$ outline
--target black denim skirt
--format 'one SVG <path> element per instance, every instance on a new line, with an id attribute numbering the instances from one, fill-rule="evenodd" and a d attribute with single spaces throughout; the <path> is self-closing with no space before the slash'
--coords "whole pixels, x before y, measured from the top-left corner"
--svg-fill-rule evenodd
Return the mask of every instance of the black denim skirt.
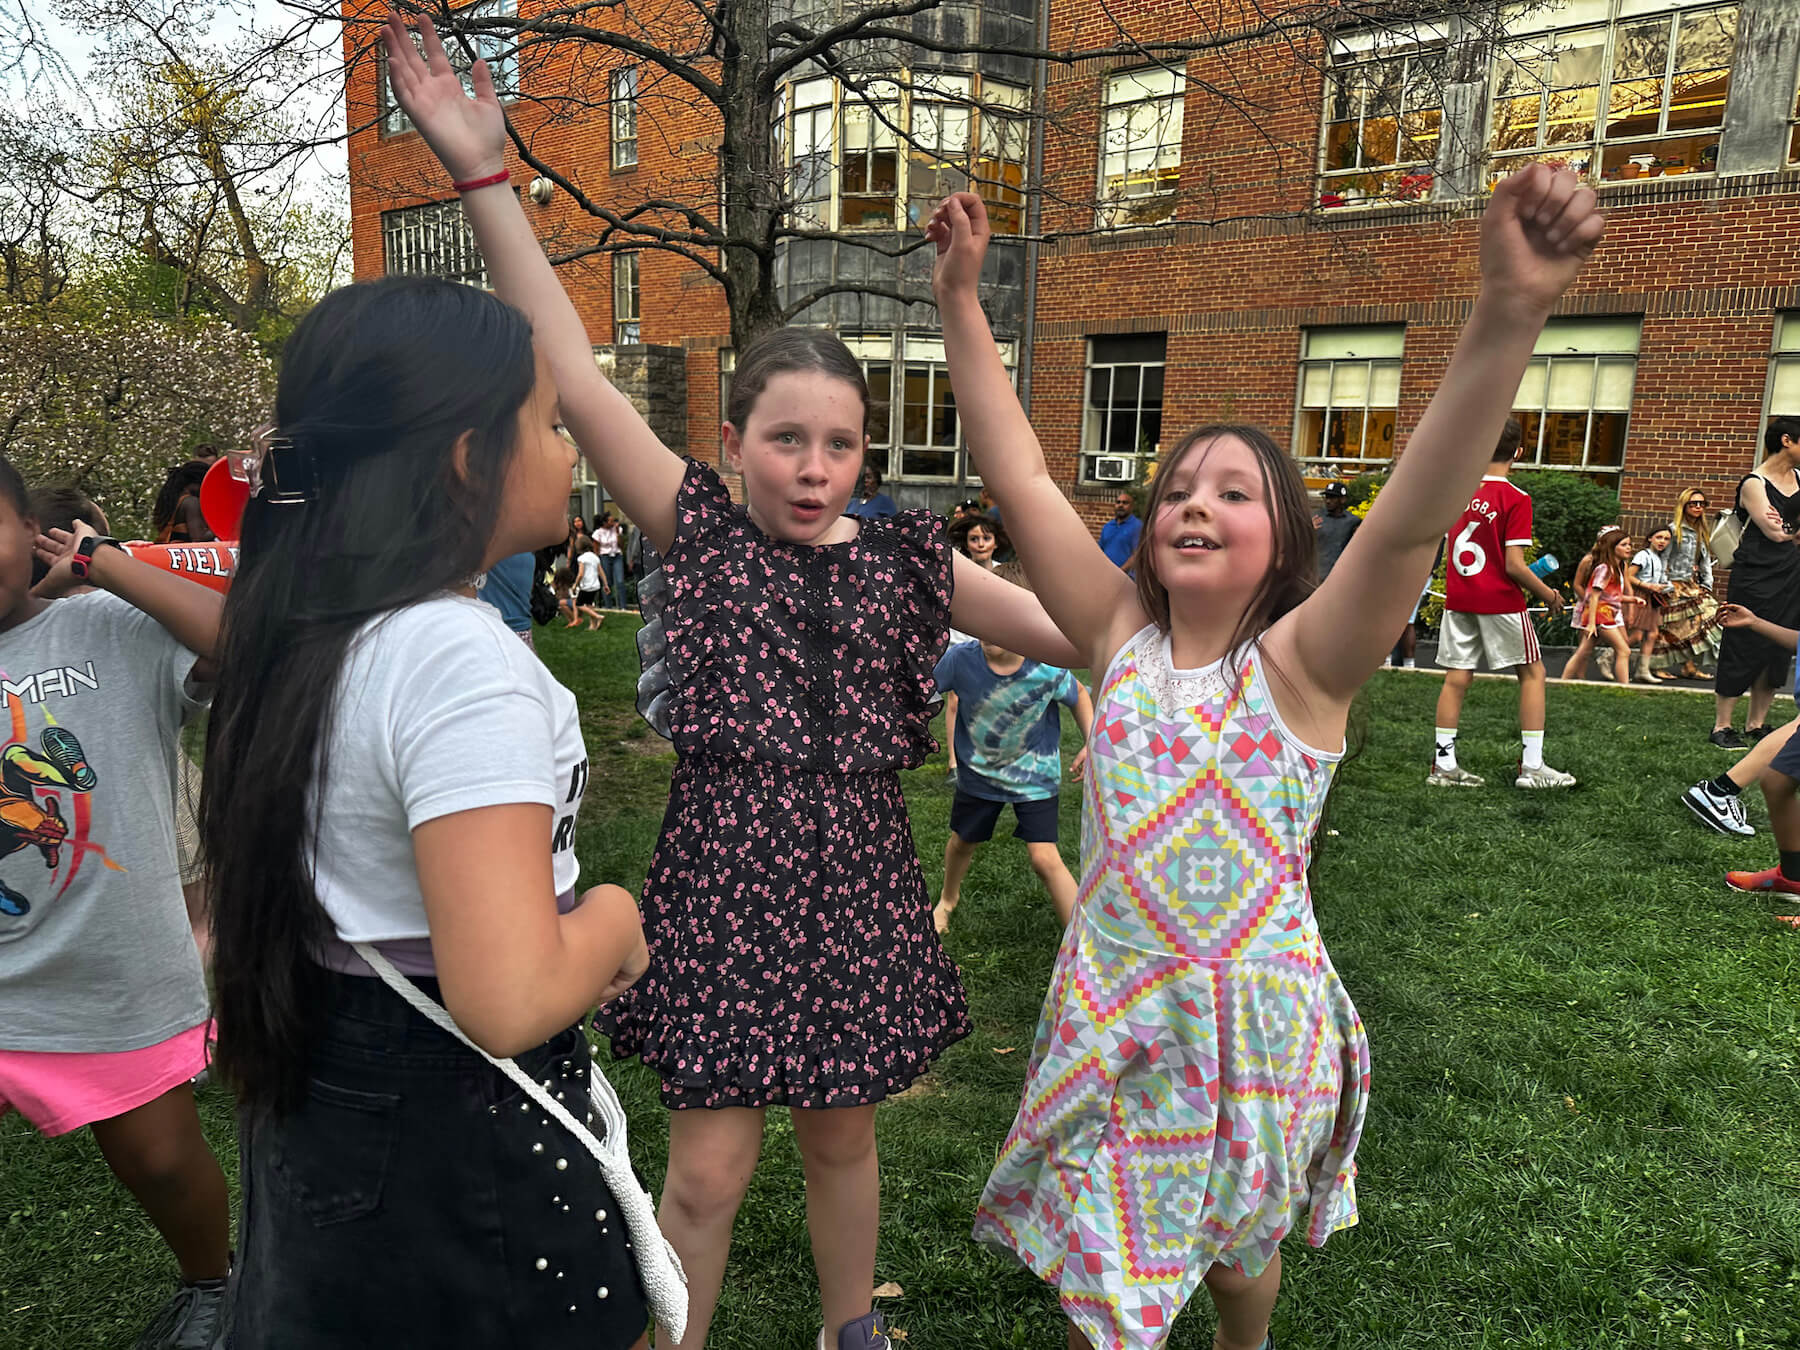
<path id="1" fill-rule="evenodd" d="M 627 1350 L 647 1329 L 648 1313 L 625 1227 L 598 1165 L 571 1135 L 496 1069 L 410 1008 L 376 978 L 331 974 L 331 1012 L 314 1053 L 305 1103 L 289 1114 L 247 1113 L 240 1121 L 241 1212 L 230 1346 L 242 1350 L 361 1346 L 507 1347 Z M 581 1028 L 573 1027 L 516 1061 L 582 1120 L 587 1114 L 589 1050 Z M 434 980 L 415 979 L 432 998 L 442 998 Z"/>

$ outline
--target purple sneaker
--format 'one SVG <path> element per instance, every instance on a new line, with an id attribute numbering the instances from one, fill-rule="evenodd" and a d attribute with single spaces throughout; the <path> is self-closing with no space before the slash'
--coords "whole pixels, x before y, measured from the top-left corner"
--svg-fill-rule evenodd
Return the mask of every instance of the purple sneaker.
<path id="1" fill-rule="evenodd" d="M 837 1339 L 837 1350 L 892 1350 L 892 1343 L 888 1335 L 885 1320 L 880 1312 L 871 1312 L 865 1316 L 855 1319 L 841 1327 Z M 822 1328 L 818 1341 L 818 1350 L 826 1350 L 826 1333 Z"/>

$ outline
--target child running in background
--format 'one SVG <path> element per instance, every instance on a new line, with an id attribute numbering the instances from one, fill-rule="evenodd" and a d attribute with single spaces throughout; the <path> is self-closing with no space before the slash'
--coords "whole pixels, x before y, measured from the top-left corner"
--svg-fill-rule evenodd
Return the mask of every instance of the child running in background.
<path id="1" fill-rule="evenodd" d="M 588 628 L 596 631 L 602 626 L 605 616 L 600 607 L 603 597 L 601 570 L 601 558 L 592 539 L 584 536 L 579 542 L 575 561 L 578 568 L 574 612 L 577 620 L 584 616 L 589 619 Z M 569 626 L 578 626 L 574 621 Z"/>
<path id="2" fill-rule="evenodd" d="M 109 1167 L 133 1194 L 176 1257 L 183 1285 L 136 1344 L 144 1350 L 209 1350 L 224 1343 L 230 1212 L 224 1177 L 203 1135 L 190 1081 L 207 1065 L 207 1001 L 201 966 L 182 901 L 175 832 L 180 727 L 207 696 L 222 599 L 218 593 L 136 561 L 78 517 L 41 537 L 18 472 L 0 458 L 0 670 L 8 682 L 9 731 L 0 767 L 0 1113 L 15 1108 L 48 1137 L 87 1127 Z M 34 547 L 44 572 L 32 594 Z"/>
<path id="3" fill-rule="evenodd" d="M 1059 704 L 1071 707 L 1085 746 L 1071 764 L 1071 776 L 1079 777 L 1085 763 L 1093 710 L 1089 693 L 1068 670 L 1036 663 L 990 643 L 967 643 L 949 648 L 935 668 L 936 687 L 944 693 L 952 729 L 957 785 L 952 807 L 940 898 L 932 913 L 937 932 L 947 931 L 976 848 L 989 840 L 1006 804 L 1013 806 L 1016 838 L 1024 842 L 1031 867 L 1048 890 L 1060 923 L 1067 925 L 1075 902 L 1075 885 L 1058 848 L 1061 773 Z M 1015 562 L 1001 565 L 999 576 L 1030 590 L 1024 570 Z"/>
<path id="4" fill-rule="evenodd" d="M 1632 541 L 1623 529 L 1617 526 L 1604 528 L 1576 573 L 1578 588 L 1584 571 L 1586 581 L 1575 629 L 1582 634 L 1564 669 L 1563 679 L 1583 679 L 1597 638 L 1605 641 L 1612 649 L 1615 681 L 1622 684 L 1629 682 L 1631 649 L 1626 637 L 1626 617 L 1634 601 L 1627 573 Z"/>
<path id="5" fill-rule="evenodd" d="M 497 295 L 522 307 L 554 371 L 567 423 L 601 479 L 662 558 L 666 589 L 652 618 L 666 633 L 667 718 L 678 757 L 666 815 L 641 900 L 653 960 L 648 978 L 599 1018 L 619 1055 L 637 1054 L 658 1073 L 672 1120 L 660 1221 L 689 1275 L 689 1320 L 682 1347 L 703 1346 L 726 1267 L 734 1219 L 760 1155 L 766 1107 L 787 1104 L 806 1173 L 808 1218 L 825 1322 L 817 1343 L 835 1350 L 886 1350 L 889 1340 L 871 1306 L 879 1208 L 874 1105 L 910 1085 L 943 1050 L 970 1031 L 965 992 L 936 932 L 897 774 L 928 757 L 936 698 L 933 674 L 950 622 L 1031 658 L 1067 667 L 1075 656 L 1035 599 L 948 548 L 942 520 L 922 510 L 869 519 L 844 515 L 866 462 L 868 391 L 859 362 L 836 338 L 817 330 L 778 330 L 740 352 L 721 434 L 725 459 L 743 478 L 741 506 L 707 464 L 672 453 L 596 367 L 588 337 L 509 186 L 504 120 L 484 63 L 473 64 L 471 101 L 423 15 L 419 18 L 430 74 L 409 82 L 405 110 L 455 181 Z M 412 67 L 411 46 L 393 21 L 387 43 Z"/>
<path id="6" fill-rule="evenodd" d="M 1170 450 L 1152 482 L 1135 581 L 1111 569 L 1049 472 L 993 342 L 976 289 L 990 230 L 979 197 L 957 193 L 928 227 L 939 253 L 933 280 L 970 449 L 1047 608 L 1101 676 L 1086 781 L 1080 892 L 1044 1005 L 1022 1104 L 976 1215 L 976 1237 L 1015 1255 L 1058 1290 L 1072 1347 L 1158 1348 L 1202 1281 L 1218 1306 L 1217 1350 L 1265 1347 L 1280 1276 L 1279 1242 L 1298 1225 L 1313 1246 L 1355 1221 L 1355 1154 L 1369 1083 L 1364 1029 L 1320 939 L 1306 878 L 1314 834 L 1342 747 L 1352 698 L 1385 656 L 1425 580 L 1437 543 L 1475 492 L 1545 319 L 1602 233 L 1594 195 L 1572 175 L 1535 164 L 1500 180 L 1481 222 L 1481 290 L 1439 387 L 1384 489 L 1327 581 L 1313 591 L 1314 534 L 1297 465 L 1261 430 L 1238 426 L 1202 427 Z"/>

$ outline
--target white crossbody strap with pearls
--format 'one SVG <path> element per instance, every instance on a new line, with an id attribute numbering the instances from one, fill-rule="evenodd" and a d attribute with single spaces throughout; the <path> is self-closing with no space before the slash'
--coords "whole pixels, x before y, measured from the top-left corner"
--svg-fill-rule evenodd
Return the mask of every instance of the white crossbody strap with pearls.
<path id="1" fill-rule="evenodd" d="M 605 1127 L 604 1143 L 511 1059 L 494 1058 L 466 1036 L 443 1007 L 426 995 L 370 944 L 353 944 L 356 952 L 396 994 L 435 1025 L 458 1039 L 518 1085 L 547 1115 L 559 1121 L 596 1160 L 625 1220 L 638 1270 L 653 1317 L 671 1339 L 679 1343 L 685 1334 L 688 1306 L 686 1276 L 675 1253 L 659 1230 L 651 1197 L 636 1178 L 627 1153 L 627 1127 L 624 1112 L 614 1090 L 596 1063 L 589 1066 L 589 1101 Z"/>

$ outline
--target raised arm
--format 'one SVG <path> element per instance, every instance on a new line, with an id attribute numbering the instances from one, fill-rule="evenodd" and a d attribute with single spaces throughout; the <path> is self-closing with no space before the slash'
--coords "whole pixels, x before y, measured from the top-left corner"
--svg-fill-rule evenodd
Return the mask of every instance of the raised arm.
<path id="1" fill-rule="evenodd" d="M 596 474 L 659 551 L 665 551 L 673 538 L 676 498 L 686 463 L 662 443 L 629 401 L 600 374 L 586 330 L 528 223 L 508 180 L 500 179 L 489 186 L 461 191 L 463 209 L 481 250 L 495 293 L 524 312 L 532 324 L 535 343 L 550 364 L 568 429 Z M 456 183 L 479 182 L 507 172 L 505 122 L 485 61 L 475 61 L 471 74 L 475 98 L 467 97 L 428 16 L 417 16 L 425 52 L 417 52 L 400 17 L 390 12 L 383 35 L 394 96 Z"/>
<path id="2" fill-rule="evenodd" d="M 1073 507 L 1049 475 L 1040 446 L 1011 385 L 978 300 L 977 284 L 990 233 L 985 207 L 977 195 L 961 191 L 940 205 L 927 231 L 939 253 L 932 278 L 944 334 L 949 369 L 970 451 L 1005 520 L 1008 532 L 1045 610 L 1082 655 L 1070 664 L 1101 667 L 1124 638 L 1148 621 L 1137 602 L 1133 583 L 1108 560 Z"/>
<path id="3" fill-rule="evenodd" d="M 110 592 L 151 617 L 184 646 L 201 658 L 192 669 L 194 679 L 210 683 L 216 673 L 213 663 L 224 599 L 221 592 L 130 557 L 123 550 L 109 547 L 96 551 L 89 560 L 87 583 Z M 83 583 L 73 575 L 71 563 L 80 540 L 97 534 L 85 521 L 76 520 L 71 531 L 54 529 L 38 538 L 35 553 L 49 568 L 35 593 L 52 599 Z"/>
<path id="4" fill-rule="evenodd" d="M 1381 663 L 1404 624 L 1433 559 L 1437 542 L 1465 507 L 1492 455 L 1538 335 L 1557 300 L 1574 280 L 1602 234 L 1603 219 L 1595 208 L 1595 194 L 1569 173 L 1534 165 L 1501 180 L 1489 202 L 1481 224 L 1481 289 L 1444 376 L 1384 489 L 1323 586 L 1273 627 L 1266 641 L 1279 655 L 1290 655 L 1304 685 L 1344 707 Z"/>
<path id="5" fill-rule="evenodd" d="M 1082 665 L 1088 657 L 1070 642 L 1035 594 L 1003 579 L 958 552 L 954 556 L 954 588 L 951 609 L 953 627 L 1041 663 L 1068 668 Z"/>

